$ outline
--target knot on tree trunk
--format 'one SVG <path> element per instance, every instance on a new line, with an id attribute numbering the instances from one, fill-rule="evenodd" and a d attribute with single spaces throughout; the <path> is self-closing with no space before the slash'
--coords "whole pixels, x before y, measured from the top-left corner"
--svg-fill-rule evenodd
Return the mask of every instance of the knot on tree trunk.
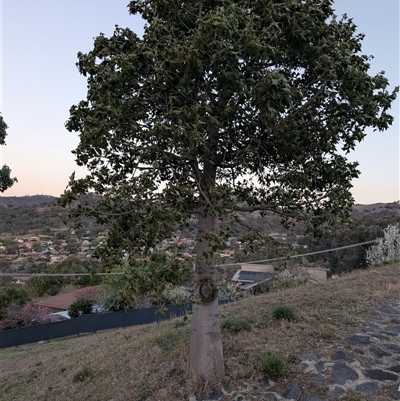
<path id="1" fill-rule="evenodd" d="M 202 302 L 210 302 L 214 300 L 217 297 L 218 293 L 218 289 L 216 284 L 214 280 L 210 279 L 203 279 L 198 282 L 198 294 Z"/>

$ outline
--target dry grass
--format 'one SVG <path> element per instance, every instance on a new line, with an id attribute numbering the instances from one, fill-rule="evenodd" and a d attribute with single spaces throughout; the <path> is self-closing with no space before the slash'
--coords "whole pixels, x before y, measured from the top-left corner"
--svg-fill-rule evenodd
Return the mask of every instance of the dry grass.
<path id="1" fill-rule="evenodd" d="M 0 400 L 61 401 L 85 400 L 102 401 L 187 400 L 190 395 L 202 393 L 205 389 L 204 384 L 191 373 L 187 361 L 190 326 L 171 321 L 162 323 L 104 332 L 96 334 L 9 349 L 0 351 Z M 270 353 L 280 356 L 289 363 L 289 370 L 296 362 L 296 356 L 304 352 L 317 352 L 322 356 L 328 351 L 328 347 L 350 333 L 356 332 L 371 319 L 368 312 L 400 293 L 400 264 L 396 264 L 364 271 L 355 272 L 321 285 L 313 284 L 249 298 L 221 308 L 222 318 L 235 317 L 246 320 L 252 329 L 233 332 L 225 329 L 223 338 L 226 366 L 226 376 L 223 385 L 227 390 L 239 388 L 245 381 L 262 387 L 263 377 L 260 367 L 262 358 Z M 277 320 L 273 317 L 274 307 L 284 304 L 291 306 L 295 309 L 296 317 L 295 321 Z M 278 391 L 286 383 L 284 378 L 277 380 L 273 391 Z M 292 372 L 288 376 L 293 378 L 296 373 Z M 300 375 L 295 380 L 303 380 Z M 310 387 L 310 383 L 303 385 Z"/>

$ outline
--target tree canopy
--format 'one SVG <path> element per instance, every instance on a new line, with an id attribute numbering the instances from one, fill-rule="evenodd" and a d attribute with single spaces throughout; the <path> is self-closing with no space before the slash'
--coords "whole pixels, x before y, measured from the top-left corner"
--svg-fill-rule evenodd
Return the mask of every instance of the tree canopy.
<path id="1" fill-rule="evenodd" d="M 364 137 L 367 126 L 383 132 L 394 121 L 389 111 L 398 89 L 391 90 L 383 72 L 372 76 L 368 74 L 370 57 L 361 53 L 362 34 L 356 34 L 356 26 L 348 16 L 338 17 L 334 14 L 333 1 L 327 0 L 136 0 L 129 3 L 129 13 L 141 15 L 146 23 L 142 38 L 127 28 L 117 27 L 110 38 L 102 34 L 95 38 L 93 51 L 78 54 L 77 68 L 87 79 L 87 99 L 71 107 L 67 130 L 79 132 L 80 142 L 74 153 L 78 165 L 88 168 L 87 177 L 76 180 L 73 174 L 62 199 L 63 204 L 71 203 L 77 196 L 91 191 L 101 195 L 94 203 L 80 203 L 72 213 L 91 215 L 110 226 L 106 247 L 108 255 L 147 255 L 162 241 L 171 237 L 174 231 L 192 219 L 197 221 L 196 272 L 194 289 L 200 300 L 193 313 L 190 362 L 194 370 L 208 380 L 219 380 L 223 375 L 222 350 L 212 255 L 236 229 L 243 212 L 276 213 L 284 219 L 304 219 L 316 226 L 334 216 L 345 216 L 352 206 L 351 181 L 360 175 L 357 164 L 348 160 L 347 155 Z M 250 227 L 248 238 L 255 238 Z"/>
<path id="2" fill-rule="evenodd" d="M 6 190 L 12 186 L 18 180 L 15 178 L 11 178 L 11 171 L 10 169 L 7 165 L 3 165 L 0 169 L 0 193 L 4 192 Z M 0 146 L 6 145 L 5 144 L 5 140 L 7 133 L 6 131 L 8 127 L 3 118 L 1 114 L 0 115 Z"/>

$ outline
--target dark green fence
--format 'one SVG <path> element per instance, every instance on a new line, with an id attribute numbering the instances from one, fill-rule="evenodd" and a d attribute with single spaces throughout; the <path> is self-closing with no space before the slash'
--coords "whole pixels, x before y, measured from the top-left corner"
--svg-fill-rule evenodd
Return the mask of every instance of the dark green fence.
<path id="1" fill-rule="evenodd" d="M 115 312 L 81 315 L 77 318 L 16 329 L 0 331 L 0 348 L 5 348 L 43 341 L 48 341 L 59 338 L 73 336 L 78 336 L 84 333 L 95 333 L 98 331 L 146 324 L 169 319 L 175 317 L 183 316 L 192 309 L 192 303 L 181 305 L 180 306 L 170 305 L 165 306 L 165 309 L 162 314 L 157 307 L 142 309 L 132 310 L 125 312 Z M 221 300 L 219 305 L 231 302 L 230 300 Z"/>

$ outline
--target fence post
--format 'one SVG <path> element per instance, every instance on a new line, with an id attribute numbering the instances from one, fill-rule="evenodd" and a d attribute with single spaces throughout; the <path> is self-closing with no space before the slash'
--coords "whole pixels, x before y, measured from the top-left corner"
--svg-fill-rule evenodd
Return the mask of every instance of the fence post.
<path id="1" fill-rule="evenodd" d="M 96 323 L 97 325 L 97 310 L 96 308 L 94 319 L 94 334 L 98 333 L 97 332 Z"/>
<path id="2" fill-rule="evenodd" d="M 81 322 L 81 314 L 79 314 L 78 319 L 78 336 L 80 336 Z"/>
<path id="3" fill-rule="evenodd" d="M 49 331 L 50 327 L 51 320 L 49 317 L 48 326 L 47 325 L 48 329 L 46 330 L 47 332 L 47 342 L 51 341 L 50 340 L 50 329 Z"/>

